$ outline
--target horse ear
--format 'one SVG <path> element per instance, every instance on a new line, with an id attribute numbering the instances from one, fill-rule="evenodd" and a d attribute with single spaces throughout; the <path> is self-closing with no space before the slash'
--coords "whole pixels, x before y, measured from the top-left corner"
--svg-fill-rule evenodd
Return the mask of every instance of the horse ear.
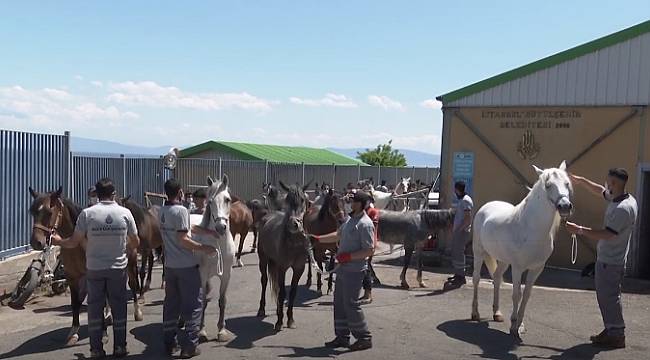
<path id="1" fill-rule="evenodd" d="M 565 171 L 566 171 L 567 166 L 566 161 L 564 161 L 560 164 L 559 169 Z"/>
<path id="2" fill-rule="evenodd" d="M 214 181 L 210 176 L 207 176 L 207 182 L 208 186 L 213 186 L 211 185 L 215 182 Z"/>
<path id="3" fill-rule="evenodd" d="M 39 196 L 38 195 L 31 187 L 30 185 L 29 190 L 29 192 L 31 196 L 35 199 Z"/>
<path id="4" fill-rule="evenodd" d="M 222 183 L 224 187 L 227 187 L 229 183 L 229 179 L 227 175 L 227 174 L 224 173 L 222 179 Z"/>
<path id="5" fill-rule="evenodd" d="M 56 199 L 61 197 L 63 190 L 62 186 L 58 186 L 60 187 L 53 193 L 52 194 L 52 198 Z"/>
<path id="6" fill-rule="evenodd" d="M 332 188 L 331 187 L 328 191 L 328 193 L 331 197 L 332 196 L 334 192 Z"/>
<path id="7" fill-rule="evenodd" d="M 288 192 L 289 192 L 289 187 L 284 184 L 280 179 L 279 181 L 279 185 L 280 183 L 281 188 Z"/>
<path id="8" fill-rule="evenodd" d="M 533 167 L 536 172 L 538 176 L 541 176 L 542 175 L 544 171 L 536 166 L 534 164 Z"/>

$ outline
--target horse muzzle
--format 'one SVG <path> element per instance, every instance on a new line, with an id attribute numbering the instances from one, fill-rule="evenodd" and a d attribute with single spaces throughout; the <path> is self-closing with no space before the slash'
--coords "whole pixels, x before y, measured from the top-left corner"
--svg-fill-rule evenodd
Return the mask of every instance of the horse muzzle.
<path id="1" fill-rule="evenodd" d="M 568 198 L 562 198 L 560 200 L 556 206 L 560 216 L 563 218 L 567 218 L 571 216 L 574 208 L 572 203 L 570 202 Z"/>

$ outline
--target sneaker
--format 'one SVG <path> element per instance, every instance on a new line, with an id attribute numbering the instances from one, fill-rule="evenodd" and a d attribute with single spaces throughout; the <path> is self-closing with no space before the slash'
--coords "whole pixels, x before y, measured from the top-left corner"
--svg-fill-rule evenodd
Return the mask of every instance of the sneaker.
<path id="1" fill-rule="evenodd" d="M 165 353 L 170 357 L 175 355 L 180 349 L 177 344 L 172 344 L 174 345 L 165 345 Z"/>
<path id="2" fill-rule="evenodd" d="M 606 330 L 597 335 L 590 337 L 593 345 L 601 347 L 618 349 L 626 347 L 625 335 L 617 336 L 608 335 Z"/>
<path id="3" fill-rule="evenodd" d="M 118 358 L 122 358 L 127 356 L 128 354 L 128 352 L 126 346 L 116 346 L 114 350 L 113 357 Z"/>
<path id="4" fill-rule="evenodd" d="M 454 277 L 450 278 L 448 282 L 452 285 L 455 286 L 461 286 L 466 284 L 466 279 L 464 276 L 456 275 Z"/>
<path id="5" fill-rule="evenodd" d="M 350 342 L 348 338 L 338 337 L 335 338 L 335 339 L 329 342 L 325 343 L 325 346 L 329 348 L 349 348 L 350 346 Z"/>
<path id="6" fill-rule="evenodd" d="M 361 351 L 369 349 L 373 348 L 372 347 L 372 341 L 369 339 L 360 339 L 352 345 L 350 346 L 350 350 L 353 351 Z"/>
<path id="7" fill-rule="evenodd" d="M 194 348 L 182 350 L 181 353 L 180 357 L 183 359 L 188 359 L 201 355 L 201 352 L 199 348 L 197 347 L 192 347 Z"/>
<path id="8" fill-rule="evenodd" d="M 92 359 L 101 359 L 106 357 L 106 354 L 104 350 L 91 350 L 90 357 Z"/>

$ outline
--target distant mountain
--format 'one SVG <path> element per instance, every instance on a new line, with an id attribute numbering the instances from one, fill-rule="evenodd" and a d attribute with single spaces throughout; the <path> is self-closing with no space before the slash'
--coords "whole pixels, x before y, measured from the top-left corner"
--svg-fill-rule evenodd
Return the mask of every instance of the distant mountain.
<path id="1" fill-rule="evenodd" d="M 80 153 L 110 154 L 141 155 L 146 155 L 150 156 L 165 155 L 172 146 L 150 147 L 127 145 L 110 141 L 73 137 L 71 140 L 71 148 L 73 152 Z"/>
<path id="2" fill-rule="evenodd" d="M 418 166 L 439 167 L 440 161 L 440 155 L 432 154 L 424 152 L 412 150 L 404 149 L 398 149 L 401 153 L 405 155 L 407 162 L 408 166 Z M 349 157 L 356 158 L 358 152 L 362 152 L 366 150 L 365 148 L 350 148 L 346 149 L 336 148 L 329 148 L 329 150 L 345 155 Z"/>

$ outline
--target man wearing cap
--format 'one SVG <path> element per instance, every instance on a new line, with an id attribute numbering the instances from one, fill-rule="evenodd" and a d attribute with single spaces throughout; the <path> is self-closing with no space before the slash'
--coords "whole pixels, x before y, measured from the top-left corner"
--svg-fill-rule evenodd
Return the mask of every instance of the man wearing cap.
<path id="1" fill-rule="evenodd" d="M 196 214 L 201 215 L 205 212 L 207 195 L 205 188 L 200 188 L 196 190 L 195 190 L 193 194 L 193 198 L 195 206 L 193 210 L 190 211 L 191 214 Z"/>
<path id="2" fill-rule="evenodd" d="M 182 206 L 183 191 L 179 182 L 174 179 L 170 179 L 163 185 L 168 199 L 160 211 L 159 218 L 164 245 L 165 257 L 165 296 L 163 308 L 163 336 L 167 355 L 172 356 L 178 351 L 177 328 L 179 317 L 185 323 L 183 342 L 181 346 L 181 358 L 190 358 L 200 355 L 199 345 L 199 330 L 202 307 L 202 289 L 197 259 L 193 253 L 200 251 L 211 255 L 216 252 L 215 248 L 195 242 L 190 235 L 190 219 L 188 209 Z"/>
<path id="3" fill-rule="evenodd" d="M 86 252 L 88 311 L 88 329 L 90 340 L 91 358 L 100 358 L 105 356 L 102 340 L 103 332 L 104 308 L 107 299 L 112 311 L 113 319 L 114 343 L 114 357 L 123 357 L 127 355 L 126 341 L 127 319 L 127 295 L 126 288 L 127 276 L 126 267 L 128 262 L 127 253 L 127 247 L 132 250 L 138 248 L 139 242 L 135 221 L 130 211 L 114 202 L 115 189 L 111 179 L 103 178 L 95 186 L 95 190 L 100 202 L 82 211 L 77 220 L 73 236 L 68 239 L 62 239 L 57 234 L 53 238 L 53 244 L 59 245 L 66 248 L 72 248 L 85 244 Z"/>
<path id="4" fill-rule="evenodd" d="M 465 192 L 466 188 L 465 182 L 458 180 L 455 184 L 455 194 L 457 198 L 456 212 L 454 218 L 451 256 L 454 273 L 453 277 L 448 278 L 448 284 L 454 287 L 459 287 L 466 284 L 465 272 L 466 270 L 466 261 L 465 252 L 467 244 L 470 240 L 471 225 L 472 217 L 473 201 L 469 195 Z"/>
<path id="5" fill-rule="evenodd" d="M 571 174 L 572 182 L 585 188 L 596 195 L 604 197 L 608 204 L 605 215 L 603 228 L 598 229 L 581 226 L 570 222 L 566 222 L 566 228 L 570 233 L 579 235 L 598 242 L 597 249 L 597 258 L 595 274 L 596 294 L 605 328 L 600 334 L 592 336 L 591 340 L 594 345 L 612 348 L 625 348 L 625 323 L 623 317 L 621 299 L 621 284 L 623 279 L 631 235 L 634 230 L 638 211 L 636 200 L 626 190 L 626 184 L 628 180 L 628 172 L 620 167 L 609 170 L 605 187 L 585 178 Z"/>
<path id="6" fill-rule="evenodd" d="M 365 210 L 371 200 L 371 196 L 358 190 L 352 197 L 352 210 L 348 219 L 339 229 L 340 242 L 336 259 L 340 264 L 337 274 L 334 296 L 334 325 L 336 338 L 330 342 L 326 343 L 326 347 L 337 348 L 342 347 L 349 348 L 354 351 L 365 350 L 372 347 L 371 335 L 366 322 L 364 314 L 358 301 L 365 271 L 367 267 L 367 259 L 374 254 L 374 225 Z M 358 340 L 350 346 L 350 333 Z"/>

